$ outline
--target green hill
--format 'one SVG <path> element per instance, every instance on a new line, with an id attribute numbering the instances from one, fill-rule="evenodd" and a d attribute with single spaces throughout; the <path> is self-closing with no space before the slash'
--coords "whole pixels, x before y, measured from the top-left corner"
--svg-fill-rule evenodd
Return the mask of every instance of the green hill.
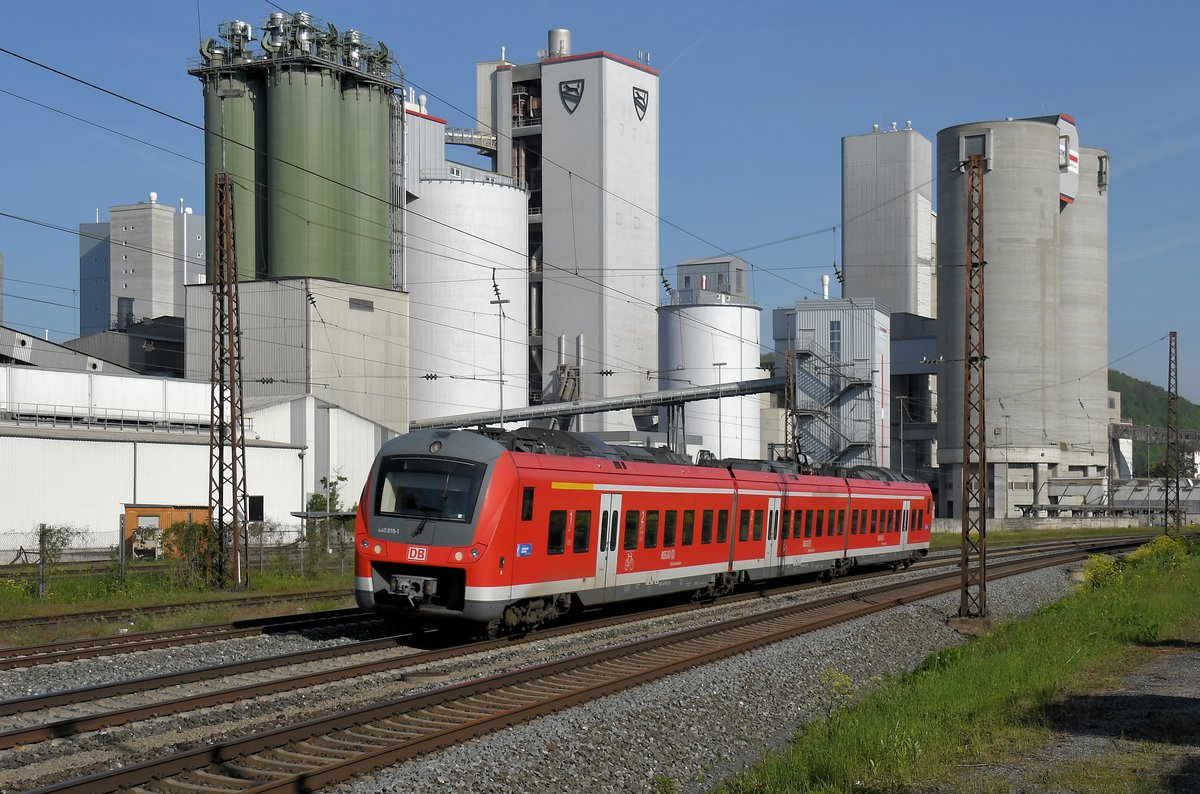
<path id="1" fill-rule="evenodd" d="M 1122 418 L 1130 420 L 1134 425 L 1166 427 L 1167 403 L 1167 392 L 1164 388 L 1110 369 L 1109 374 L 1109 390 L 1121 392 Z M 1148 455 L 1150 463 L 1150 471 L 1156 475 L 1160 474 L 1165 445 L 1134 442 L 1134 471 L 1139 476 L 1146 476 Z M 1181 397 L 1179 401 L 1179 426 L 1181 430 L 1200 430 L 1200 406 Z"/>

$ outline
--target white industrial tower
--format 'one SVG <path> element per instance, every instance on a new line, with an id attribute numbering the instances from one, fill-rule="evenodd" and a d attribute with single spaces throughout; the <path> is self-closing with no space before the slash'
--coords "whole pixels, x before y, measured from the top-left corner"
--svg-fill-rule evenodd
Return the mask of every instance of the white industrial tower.
<path id="1" fill-rule="evenodd" d="M 568 30 L 551 30 L 541 61 L 521 66 L 502 61 L 478 64 L 478 116 L 482 130 L 496 133 L 496 170 L 527 183 L 530 194 L 528 222 L 529 282 L 529 403 L 550 402 L 567 396 L 589 399 L 641 392 L 646 386 L 645 373 L 657 369 L 658 225 L 658 176 L 659 128 L 658 73 L 646 65 L 604 52 L 572 53 Z M 585 430 L 632 430 L 628 415 L 602 414 L 582 420 Z"/>

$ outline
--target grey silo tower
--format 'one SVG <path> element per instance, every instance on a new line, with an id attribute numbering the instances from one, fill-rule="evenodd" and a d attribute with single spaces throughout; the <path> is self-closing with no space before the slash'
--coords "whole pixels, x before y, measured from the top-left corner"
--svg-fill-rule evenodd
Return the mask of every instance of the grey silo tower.
<path id="1" fill-rule="evenodd" d="M 984 203 L 986 282 L 986 433 L 992 481 L 990 517 L 1021 515 L 1021 506 L 1047 503 L 1050 478 L 1101 476 L 1107 465 L 1107 238 L 1108 156 L 1101 149 L 1081 149 L 1075 121 L 1067 115 L 960 125 L 939 131 L 937 144 L 939 286 L 938 290 L 939 348 L 944 359 L 940 376 L 938 431 L 940 475 L 939 515 L 959 516 L 962 425 L 963 278 L 966 238 L 966 194 L 960 165 L 971 153 L 985 156 Z"/>
<path id="2" fill-rule="evenodd" d="M 529 335 L 530 404 L 554 401 L 562 396 L 562 387 L 577 376 L 578 396 L 588 399 L 635 393 L 646 389 L 645 372 L 657 369 L 658 237 L 659 110 L 658 73 L 647 65 L 601 51 L 573 54 L 568 30 L 551 30 L 546 51 L 537 63 L 516 65 L 503 61 L 478 64 L 478 117 L 482 127 L 496 134 L 496 170 L 524 181 L 529 189 L 528 249 L 530 260 Z M 628 417 L 604 413 L 582 421 L 588 430 L 633 429 Z"/>
<path id="3" fill-rule="evenodd" d="M 932 145 L 906 121 L 903 130 L 893 123 L 890 130 L 881 131 L 876 124 L 872 133 L 842 138 L 842 226 L 843 298 L 876 298 L 892 312 L 936 317 L 936 285 L 934 265 L 934 220 L 932 212 Z"/>

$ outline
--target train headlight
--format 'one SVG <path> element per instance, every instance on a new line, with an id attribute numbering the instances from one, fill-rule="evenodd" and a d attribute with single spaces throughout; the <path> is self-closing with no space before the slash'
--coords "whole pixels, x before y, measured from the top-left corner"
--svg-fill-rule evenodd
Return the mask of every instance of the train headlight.
<path id="1" fill-rule="evenodd" d="M 382 552 L 382 547 L 380 544 L 376 544 L 373 549 L 374 553 L 379 554 Z"/>
<path id="2" fill-rule="evenodd" d="M 437 454 L 441 450 L 443 445 L 441 441 L 435 441 L 430 444 L 429 450 L 431 454 Z"/>
<path id="3" fill-rule="evenodd" d="M 455 561 L 462 561 L 464 557 L 462 551 L 456 551 L 453 556 Z"/>

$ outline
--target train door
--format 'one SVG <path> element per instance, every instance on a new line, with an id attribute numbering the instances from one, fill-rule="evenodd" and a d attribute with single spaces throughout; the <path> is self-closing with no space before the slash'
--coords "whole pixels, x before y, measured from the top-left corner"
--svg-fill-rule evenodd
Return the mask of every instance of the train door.
<path id="1" fill-rule="evenodd" d="M 603 600 L 608 600 L 613 594 L 616 584 L 616 578 L 620 556 L 618 532 L 622 498 L 621 494 L 602 494 L 600 508 L 600 528 L 597 546 L 595 589 L 604 594 Z"/>
<path id="2" fill-rule="evenodd" d="M 768 499 L 768 508 L 765 555 L 765 566 L 771 576 L 779 573 L 780 560 L 779 547 L 780 543 L 779 532 L 781 498 L 776 497 Z"/>
<path id="3" fill-rule="evenodd" d="M 901 515 L 900 542 L 900 548 L 903 549 L 907 548 L 908 544 L 909 520 L 910 516 L 910 500 L 904 500 Z"/>

